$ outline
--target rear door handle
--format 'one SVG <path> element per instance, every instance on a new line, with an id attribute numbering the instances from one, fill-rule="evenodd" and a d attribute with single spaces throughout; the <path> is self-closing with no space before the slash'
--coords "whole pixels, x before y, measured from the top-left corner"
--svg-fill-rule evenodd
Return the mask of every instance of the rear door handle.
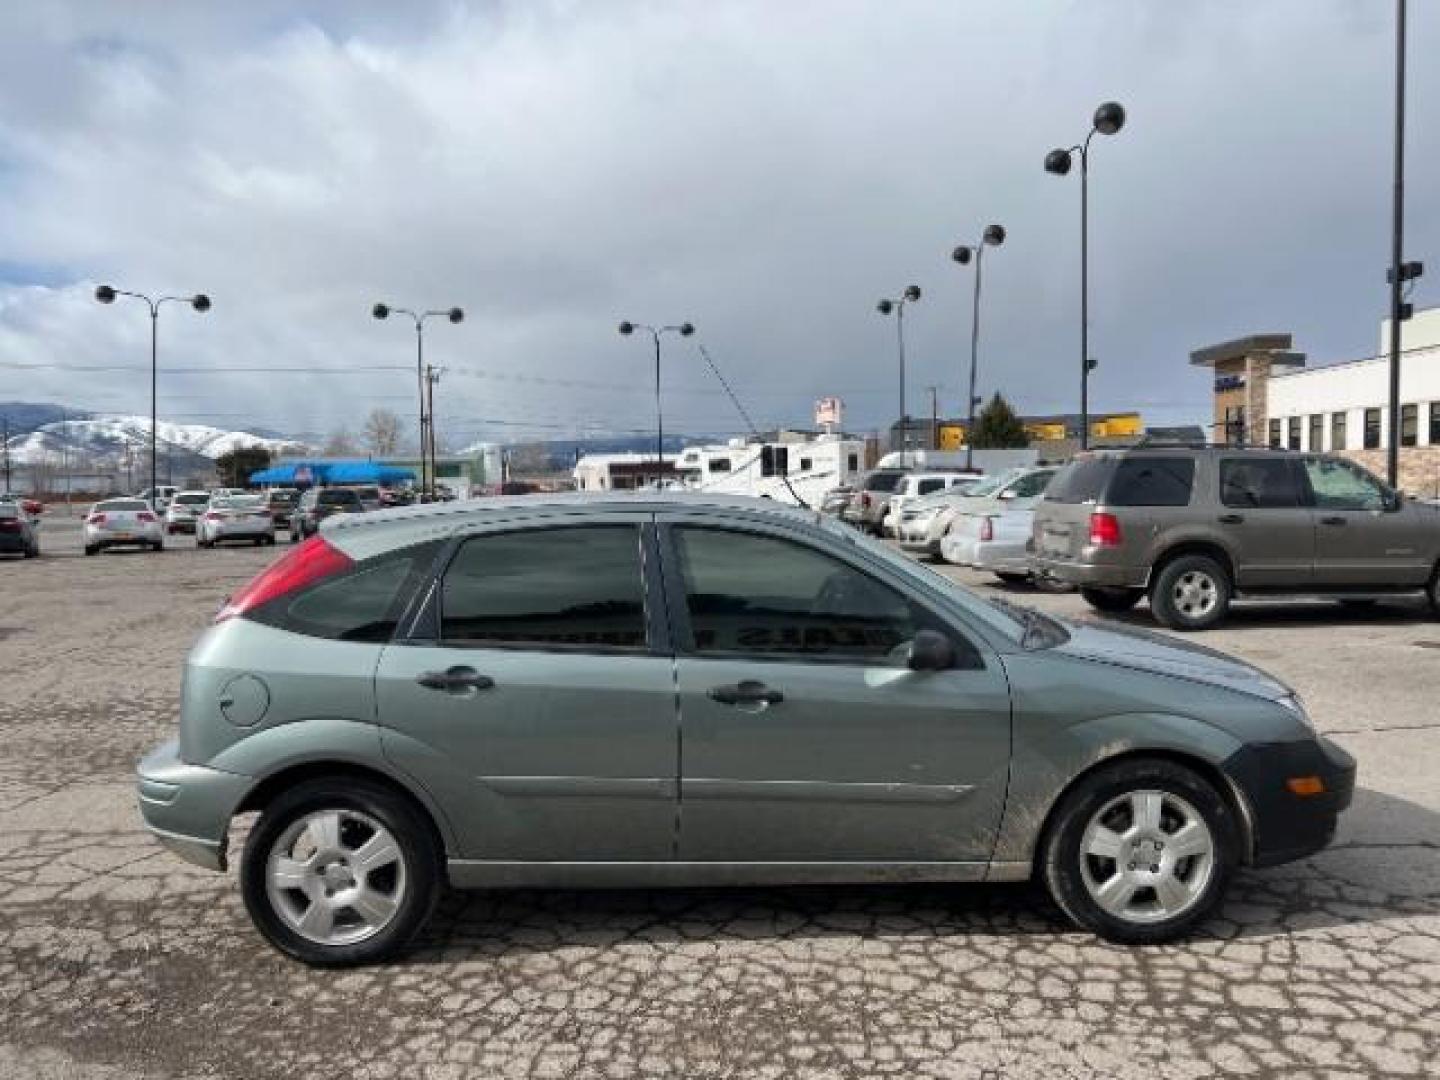
<path id="1" fill-rule="evenodd" d="M 768 688 L 762 681 L 745 680 L 733 685 L 715 687 L 708 691 L 708 696 L 718 702 L 730 705 L 753 704 L 777 704 L 785 699 L 781 691 Z"/>
<path id="2" fill-rule="evenodd" d="M 443 671 L 424 672 L 416 676 L 415 681 L 425 688 L 459 694 L 477 690 L 488 689 L 494 687 L 494 679 L 480 674 L 475 669 L 464 665 L 451 667 Z"/>
<path id="3" fill-rule="evenodd" d="M 1223 524 L 1239 524 L 1244 522 L 1244 515 L 1240 514 L 1230 513 L 1228 514 L 1223 514 L 1218 517 L 1218 521 Z"/>
<path id="4" fill-rule="evenodd" d="M 1344 526 L 1347 522 L 1345 518 L 1341 516 L 1326 516 L 1319 519 L 1321 524 L 1336 526 Z"/>

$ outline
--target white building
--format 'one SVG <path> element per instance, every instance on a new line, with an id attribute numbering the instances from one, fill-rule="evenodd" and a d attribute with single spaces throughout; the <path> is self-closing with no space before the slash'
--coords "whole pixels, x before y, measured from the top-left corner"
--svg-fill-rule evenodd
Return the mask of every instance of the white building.
<path id="1" fill-rule="evenodd" d="M 654 453 L 630 453 L 586 454 L 578 460 L 573 470 L 577 491 L 592 491 L 632 490 L 659 482 L 673 481 L 676 477 L 673 455 L 668 455 L 658 461 Z"/>

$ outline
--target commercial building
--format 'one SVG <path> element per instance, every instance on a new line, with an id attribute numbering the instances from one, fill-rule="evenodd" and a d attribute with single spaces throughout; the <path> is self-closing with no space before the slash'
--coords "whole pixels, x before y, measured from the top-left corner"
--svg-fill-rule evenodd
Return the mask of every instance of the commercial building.
<path id="1" fill-rule="evenodd" d="M 967 420 L 963 418 L 941 418 L 931 419 L 908 417 L 891 425 L 889 433 L 889 449 L 893 451 L 933 450 L 948 451 L 964 450 L 967 439 Z M 1077 413 L 1025 416 L 1019 417 L 1032 443 L 1046 459 L 1060 459 L 1078 449 L 1082 427 L 1081 416 Z M 1090 445 L 1133 443 L 1144 431 L 1143 421 L 1139 412 L 1090 413 Z"/>
<path id="2" fill-rule="evenodd" d="M 1372 357 L 1307 368 L 1305 354 L 1294 350 L 1290 333 L 1261 333 L 1192 352 L 1191 363 L 1214 369 L 1214 437 L 1216 442 L 1261 444 L 1303 450 L 1341 453 L 1382 476 L 1390 437 L 1388 320 L 1381 323 L 1378 352 Z M 1406 492 L 1426 498 L 1440 497 L 1440 309 L 1422 309 L 1402 325 L 1400 399 L 1399 487 Z"/>

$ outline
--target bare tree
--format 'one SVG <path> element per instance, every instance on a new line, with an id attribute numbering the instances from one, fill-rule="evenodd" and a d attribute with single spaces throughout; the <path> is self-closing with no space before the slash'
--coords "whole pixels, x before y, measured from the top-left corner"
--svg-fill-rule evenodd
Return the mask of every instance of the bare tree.
<path id="1" fill-rule="evenodd" d="M 373 408 L 366 420 L 362 432 L 362 438 L 371 455 L 386 456 L 395 454 L 398 448 L 401 420 L 396 413 L 387 409 Z"/>
<path id="2" fill-rule="evenodd" d="M 353 455 L 357 453 L 357 447 L 353 435 L 343 426 L 334 430 L 327 438 L 322 451 L 325 456 L 340 457 Z"/>

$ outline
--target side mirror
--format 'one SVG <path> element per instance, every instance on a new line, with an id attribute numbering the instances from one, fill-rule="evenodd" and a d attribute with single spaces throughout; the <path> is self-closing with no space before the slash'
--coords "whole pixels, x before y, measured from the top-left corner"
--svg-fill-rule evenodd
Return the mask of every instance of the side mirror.
<path id="1" fill-rule="evenodd" d="M 953 645 L 947 637 L 933 630 L 920 630 L 910 644 L 907 656 L 907 666 L 913 671 L 937 671 L 950 669 L 954 666 L 955 658 Z"/>

